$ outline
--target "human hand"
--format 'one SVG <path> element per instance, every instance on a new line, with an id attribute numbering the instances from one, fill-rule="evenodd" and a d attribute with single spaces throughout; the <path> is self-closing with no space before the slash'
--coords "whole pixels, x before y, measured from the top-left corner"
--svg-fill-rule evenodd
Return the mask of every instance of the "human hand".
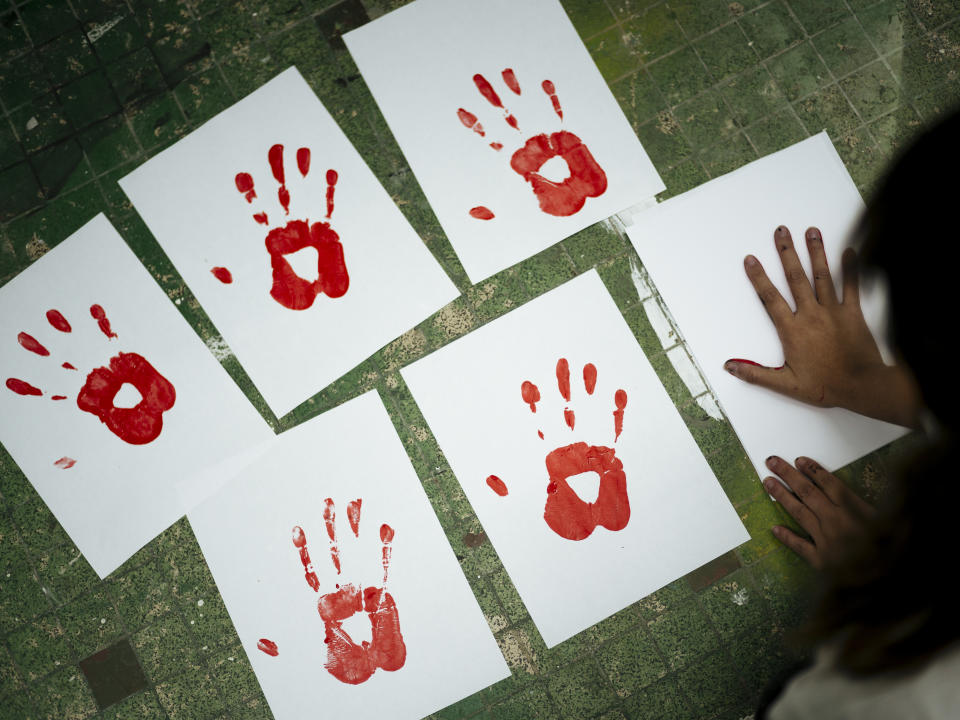
<path id="1" fill-rule="evenodd" d="M 867 522 L 874 512 L 874 508 L 858 497 L 835 476 L 811 459 L 802 457 L 796 459 L 796 468 L 777 456 L 771 456 L 766 462 L 768 468 L 786 482 L 789 489 L 772 477 L 763 480 L 766 490 L 797 522 L 811 539 L 805 539 L 784 526 L 774 526 L 771 530 L 777 539 L 806 560 L 817 570 L 836 564 L 853 541 L 863 534 Z"/>
<path id="2" fill-rule="evenodd" d="M 780 225 L 773 236 L 797 308 L 795 313 L 770 280 L 758 260 L 749 254 L 744 262 L 745 270 L 777 330 L 784 351 L 784 364 L 778 368 L 764 367 L 750 360 L 730 359 L 724 365 L 725 370 L 748 383 L 759 385 L 818 407 L 842 407 L 868 416 L 909 427 L 918 426 L 921 404 L 919 394 L 910 372 L 900 366 L 886 366 L 864 318 L 859 298 L 859 276 L 855 251 L 849 247 L 842 256 L 842 299 L 838 298 L 828 265 L 820 231 L 813 226 L 806 231 L 806 240 L 814 275 L 812 287 L 795 249 L 789 230 Z"/>

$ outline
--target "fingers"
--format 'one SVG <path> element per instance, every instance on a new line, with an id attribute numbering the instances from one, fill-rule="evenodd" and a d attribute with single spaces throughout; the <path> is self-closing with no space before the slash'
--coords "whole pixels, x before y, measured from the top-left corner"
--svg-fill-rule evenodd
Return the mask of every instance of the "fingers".
<path id="1" fill-rule="evenodd" d="M 811 509 L 780 482 L 772 477 L 767 477 L 763 483 L 768 494 L 776 500 L 801 527 L 811 535 L 819 531 L 819 521 L 816 515 Z"/>
<path id="2" fill-rule="evenodd" d="M 847 248 L 842 255 L 843 297 L 842 301 L 844 305 L 860 306 L 859 287 L 859 265 L 856 251 L 852 248 Z"/>
<path id="3" fill-rule="evenodd" d="M 811 542 L 802 538 L 792 531 L 782 526 L 776 526 L 772 528 L 773 534 L 778 540 L 803 558 L 815 568 L 819 568 L 821 563 L 817 554 L 815 545 Z"/>
<path id="4" fill-rule="evenodd" d="M 772 456 L 766 459 L 766 466 L 777 475 L 784 480 L 797 499 L 813 512 L 818 517 L 822 517 L 831 510 L 834 504 L 816 484 L 802 472 L 777 456 Z M 807 531 L 812 533 L 816 526 L 811 527 L 803 526 Z"/>
<path id="5" fill-rule="evenodd" d="M 811 227 L 806 232 L 805 236 L 813 273 L 814 285 L 817 300 L 822 304 L 835 304 L 837 300 L 836 292 L 830 272 L 821 234 L 818 228 Z"/>
<path id="6" fill-rule="evenodd" d="M 791 234 L 785 226 L 779 226 L 774 233 L 775 244 L 779 253 L 787 282 L 799 310 L 802 306 L 811 304 L 815 299 L 806 273 L 796 252 Z"/>
<path id="7" fill-rule="evenodd" d="M 874 511 L 873 506 L 866 502 L 842 482 L 838 477 L 827 471 L 813 459 L 799 456 L 796 460 L 796 466 L 817 485 L 831 502 L 838 506 L 845 507 L 853 507 L 863 515 L 871 515 Z"/>
<path id="8" fill-rule="evenodd" d="M 776 367 L 767 367 L 750 360 L 735 358 L 724 362 L 724 369 L 732 375 L 745 382 L 769 389 L 786 395 L 797 396 L 794 391 L 797 386 L 796 378 L 792 370 L 784 366 Z"/>
<path id="9" fill-rule="evenodd" d="M 793 312 L 776 287 L 772 284 L 759 261 L 753 255 L 748 255 L 744 261 L 745 271 L 772 321 L 779 332 L 783 324 L 793 316 Z"/>

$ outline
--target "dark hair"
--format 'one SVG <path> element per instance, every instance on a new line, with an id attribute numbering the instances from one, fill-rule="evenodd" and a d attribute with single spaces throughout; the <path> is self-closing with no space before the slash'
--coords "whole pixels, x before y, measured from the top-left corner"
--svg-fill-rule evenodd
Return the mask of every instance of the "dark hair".
<path id="1" fill-rule="evenodd" d="M 953 261 L 958 234 L 953 219 L 957 183 L 948 180 L 960 163 L 960 114 L 954 114 L 921 135 L 894 164 L 869 201 L 855 236 L 864 273 L 882 275 L 889 290 L 889 333 L 892 344 L 914 373 L 930 417 L 932 429 L 919 450 L 903 462 L 888 493 L 862 540 L 850 548 L 843 562 L 825 573 L 825 588 L 803 635 L 812 641 L 835 641 L 838 668 L 859 676 L 917 669 L 960 638 L 960 618 L 953 595 L 936 579 L 943 574 L 945 552 L 954 550 L 948 541 L 960 503 L 960 485 L 957 481 L 958 438 L 956 361 L 944 338 L 945 318 L 952 317 L 958 267 Z"/>

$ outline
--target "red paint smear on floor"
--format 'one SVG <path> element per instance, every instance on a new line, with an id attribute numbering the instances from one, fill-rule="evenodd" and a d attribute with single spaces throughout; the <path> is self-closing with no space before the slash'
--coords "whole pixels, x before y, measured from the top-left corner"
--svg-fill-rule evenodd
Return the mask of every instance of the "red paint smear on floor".
<path id="1" fill-rule="evenodd" d="M 326 207 L 327 211 L 326 216 L 327 219 L 331 218 L 334 208 L 334 197 L 335 187 L 338 180 L 338 172 L 332 169 L 329 169 L 326 174 L 327 189 L 326 190 Z"/>
<path id="2" fill-rule="evenodd" d="M 575 416 L 574 411 L 570 410 L 569 408 L 565 408 L 563 412 L 565 422 L 572 431 L 575 425 Z"/>
<path id="3" fill-rule="evenodd" d="M 98 304 L 95 304 L 90 307 L 90 316 L 97 320 L 100 329 L 107 338 L 114 338 L 118 337 L 117 334 L 112 331 L 110 322 L 105 313 L 103 307 Z"/>
<path id="4" fill-rule="evenodd" d="M 277 657 L 279 653 L 277 644 L 270 640 L 262 637 L 257 644 L 259 650 L 272 657 Z"/>
<path id="5" fill-rule="evenodd" d="M 139 445 L 151 442 L 161 433 L 163 424 L 162 414 L 174 406 L 176 396 L 175 387 L 138 353 L 121 353 L 109 360 L 109 367 L 100 367 L 91 371 L 77 397 L 77 405 L 81 410 L 94 414 L 116 435 L 127 443 Z M 141 396 L 140 402 L 132 408 L 117 408 L 112 401 L 125 382 L 133 385 Z"/>
<path id="6" fill-rule="evenodd" d="M 565 400 L 569 402 L 571 398 L 569 366 L 567 359 L 561 357 L 556 364 L 556 375 L 558 383 L 558 389 Z"/>
<path id="7" fill-rule="evenodd" d="M 556 216 L 567 216 L 575 214 L 582 208 L 587 198 L 602 195 L 607 187 L 606 175 L 587 148 L 576 135 L 565 131 L 549 134 L 541 134 L 528 139 L 524 145 L 514 153 L 511 159 L 511 168 L 530 183 L 543 212 Z M 538 174 L 539 169 L 549 160 L 555 157 L 561 157 L 568 166 L 569 176 L 559 184 Z"/>
<path id="8" fill-rule="evenodd" d="M 319 592 L 319 580 L 314 571 L 306 544 L 306 538 L 300 526 L 294 526 L 292 533 L 292 541 L 294 546 L 299 550 L 299 554 L 305 573 L 305 579 L 308 584 L 315 592 Z"/>
<path id="9" fill-rule="evenodd" d="M 597 376 L 597 367 L 590 362 L 583 367 L 583 376 L 585 388 L 587 393 L 592 395 L 596 386 Z"/>
<path id="10" fill-rule="evenodd" d="M 472 130 L 481 136 L 485 136 L 485 131 L 475 115 L 460 107 L 457 111 L 458 118 L 464 126 Z"/>
<path id="11" fill-rule="evenodd" d="M 485 206 L 478 206 L 473 208 L 469 212 L 470 216 L 476 219 L 483 220 L 489 220 L 495 217 L 494 213 Z"/>
<path id="12" fill-rule="evenodd" d="M 296 158 L 299 171 L 304 178 L 309 172 L 311 157 L 311 152 L 309 148 L 303 147 L 297 150 Z"/>
<path id="13" fill-rule="evenodd" d="M 76 460 L 66 456 L 64 456 L 52 464 L 63 469 L 70 469 L 76 464 Z"/>
<path id="14" fill-rule="evenodd" d="M 328 223 L 315 223 L 311 225 L 301 220 L 293 220 L 283 227 L 274 228 L 266 237 L 265 244 L 271 258 L 273 284 L 269 294 L 284 307 L 296 310 L 307 309 L 312 305 L 317 295 L 323 293 L 332 298 L 342 297 L 349 287 L 349 276 L 345 263 L 343 249 L 338 236 Z M 318 255 L 318 278 L 315 282 L 304 279 L 296 274 L 285 257 L 306 247 L 316 248 Z"/>
<path id="15" fill-rule="evenodd" d="M 358 537 L 360 517 L 362 502 L 362 498 L 349 502 L 347 509 L 347 514 L 350 527 L 355 537 Z"/>
<path id="16" fill-rule="evenodd" d="M 261 212 L 253 215 L 255 221 L 260 224 L 267 225 L 268 223 L 268 217 L 266 212 Z"/>
<path id="17" fill-rule="evenodd" d="M 51 397 L 51 400 L 58 401 L 64 400 L 68 397 L 64 395 L 55 395 Z"/>
<path id="18" fill-rule="evenodd" d="M 615 443 L 622 432 L 623 426 L 624 412 L 627 402 L 627 393 L 622 389 L 618 389 L 615 394 L 615 401 L 616 409 L 613 413 L 615 422 Z"/>
<path id="19" fill-rule="evenodd" d="M 64 362 L 61 366 L 65 369 L 74 370 L 76 370 L 76 367 L 72 365 L 72 364 L 68 362 Z"/>
<path id="20" fill-rule="evenodd" d="M 230 284 L 233 280 L 231 272 L 227 268 L 218 266 L 211 269 L 211 273 L 221 282 L 225 284 Z"/>
<path id="21" fill-rule="evenodd" d="M 72 329 L 69 323 L 63 315 L 58 310 L 53 309 L 46 311 L 46 317 L 51 326 L 60 331 L 68 334 Z"/>
<path id="22" fill-rule="evenodd" d="M 613 531 L 624 529 L 630 519 L 630 510 L 625 477 L 622 464 L 611 447 L 593 446 L 580 442 L 557 449 L 548 454 L 545 461 L 549 478 L 544 518 L 550 528 L 559 535 L 567 539 L 579 541 L 589 537 L 598 525 Z M 596 472 L 600 477 L 599 493 L 595 503 L 589 503 L 581 499 L 569 485 L 568 478 L 586 472 Z"/>
<path id="23" fill-rule="evenodd" d="M 39 342 L 32 336 L 24 332 L 20 332 L 17 337 L 18 343 L 27 350 L 41 356 L 49 356 L 50 352 Z"/>
<path id="24" fill-rule="evenodd" d="M 235 184 L 239 192 L 245 195 L 245 197 L 248 203 L 252 203 L 253 199 L 257 197 L 254 187 L 254 183 L 251 174 L 242 171 L 235 176 Z"/>
<path id="25" fill-rule="evenodd" d="M 494 475 L 491 475 L 486 478 L 487 485 L 498 495 L 502 497 L 508 495 L 508 489 L 505 483 L 498 477 Z"/>
<path id="26" fill-rule="evenodd" d="M 541 86 L 544 91 L 550 98 L 555 112 L 562 121 L 563 118 L 562 108 L 556 93 L 555 85 L 549 80 L 544 80 Z"/>
<path id="27" fill-rule="evenodd" d="M 275 144 L 268 150 L 268 160 L 271 167 L 272 174 L 280 186 L 278 190 L 278 199 L 285 212 L 289 214 L 290 195 L 285 185 L 285 175 L 283 159 L 283 154 L 284 146 L 281 144 Z"/>
<path id="28" fill-rule="evenodd" d="M 524 381 L 521 386 L 521 394 L 523 401 L 529 405 L 532 412 L 536 413 L 536 404 L 541 398 L 538 387 L 529 381 Z"/>
<path id="29" fill-rule="evenodd" d="M 38 388 L 24 381 L 14 378 L 8 378 L 5 383 L 7 388 L 18 394 L 28 396 L 42 396 L 42 391 Z"/>
<path id="30" fill-rule="evenodd" d="M 521 95 L 521 90 L 513 69 L 507 68 L 502 71 L 502 76 L 505 83 L 511 91 L 517 95 Z"/>
<path id="31" fill-rule="evenodd" d="M 335 510 L 334 501 L 330 498 L 325 499 L 325 506 L 323 515 L 326 528 L 330 543 L 330 553 L 332 562 L 338 574 L 341 572 L 341 567 L 336 538 L 335 517 Z"/>

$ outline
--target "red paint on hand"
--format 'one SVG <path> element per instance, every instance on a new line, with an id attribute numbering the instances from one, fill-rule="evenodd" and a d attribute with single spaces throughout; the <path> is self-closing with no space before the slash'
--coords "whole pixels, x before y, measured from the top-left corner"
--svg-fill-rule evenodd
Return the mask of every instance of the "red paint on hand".
<path id="1" fill-rule="evenodd" d="M 252 203 L 253 199 L 257 197 L 254 187 L 254 183 L 251 174 L 242 171 L 235 176 L 235 184 L 238 191 L 243 194 L 248 203 Z"/>
<path id="2" fill-rule="evenodd" d="M 76 460 L 65 456 L 54 462 L 54 465 L 62 469 L 70 469 L 76 464 Z"/>
<path id="3" fill-rule="evenodd" d="M 502 497 L 508 495 L 508 489 L 505 483 L 498 477 L 494 475 L 489 475 L 486 480 L 487 485 L 498 495 Z"/>
<path id="4" fill-rule="evenodd" d="M 615 422 L 615 443 L 622 432 L 623 426 L 624 412 L 627 402 L 627 393 L 622 389 L 618 389 L 615 394 L 615 403 L 616 409 L 613 413 Z"/>
<path id="5" fill-rule="evenodd" d="M 41 390 L 24 381 L 14 378 L 8 378 L 5 382 L 6 387 L 12 391 L 20 395 L 39 396 L 43 394 Z"/>
<path id="6" fill-rule="evenodd" d="M 212 268 L 211 272 L 221 283 L 228 284 L 232 283 L 233 279 L 230 271 L 224 267 L 217 266 Z"/>
<path id="7" fill-rule="evenodd" d="M 68 333 L 72 331 L 70 324 L 60 312 L 54 309 L 47 310 L 46 317 L 50 325 L 61 332 Z"/>
<path id="8" fill-rule="evenodd" d="M 96 320 L 101 331 L 107 338 L 114 338 L 118 337 L 117 334 L 112 331 L 110 322 L 105 313 L 103 307 L 98 304 L 95 304 L 90 307 L 90 315 Z"/>
<path id="9" fill-rule="evenodd" d="M 257 648 L 266 654 L 272 657 L 276 657 L 279 653 L 277 644 L 270 640 L 262 637 L 257 644 Z"/>
<path id="10" fill-rule="evenodd" d="M 476 219 L 485 220 L 489 220 L 495 217 L 494 213 L 485 206 L 478 206 L 473 208 L 469 212 L 470 216 Z"/>
<path id="11" fill-rule="evenodd" d="M 558 389 L 565 400 L 569 402 L 571 398 L 569 364 L 566 358 L 560 358 L 557 363 L 556 368 L 556 375 L 558 383 Z"/>
<path id="12" fill-rule="evenodd" d="M 137 445 L 149 443 L 159 435 L 162 429 L 162 414 L 174 406 L 176 395 L 174 386 L 153 367 L 147 360 L 137 353 L 121 353 L 110 359 L 109 367 L 97 368 L 90 372 L 77 398 L 77 406 L 82 410 L 94 414 L 118 437 L 128 443 Z M 141 395 L 140 403 L 131 408 L 117 408 L 112 401 L 124 383 L 131 383 Z M 105 333 L 109 331 L 108 323 Z"/>
<path id="13" fill-rule="evenodd" d="M 568 216 L 580 211 L 588 197 L 596 197 L 604 193 L 607 187 L 606 175 L 587 148 L 576 135 L 566 131 L 560 131 L 549 135 L 543 134 L 531 138 L 512 156 L 511 167 L 531 185 L 543 212 L 556 216 Z M 567 163 L 570 175 L 560 183 L 549 180 L 537 172 L 549 160 L 558 156 Z"/>
<path id="14" fill-rule="evenodd" d="M 521 95 L 521 90 L 513 69 L 507 68 L 502 71 L 502 78 L 509 89 L 517 95 Z"/>
<path id="15" fill-rule="evenodd" d="M 358 499 L 348 503 L 347 514 L 349 523 L 352 531 L 355 537 L 358 537 L 360 516 L 362 503 L 362 499 Z"/>
<path id="16" fill-rule="evenodd" d="M 562 537 L 572 540 L 582 540 L 589 537 L 599 525 L 613 531 L 622 530 L 629 522 L 630 510 L 625 477 L 622 464 L 611 447 L 593 446 L 580 442 L 556 449 L 546 456 L 545 461 L 549 478 L 548 493 L 543 516 L 549 527 Z M 594 504 L 582 500 L 569 485 L 568 478 L 586 472 L 596 472 L 600 477 L 600 487 L 597 500 Z"/>
<path id="17" fill-rule="evenodd" d="M 27 350 L 41 356 L 49 356 L 50 352 L 32 336 L 24 332 L 20 332 L 17 337 L 18 343 Z"/>
<path id="18" fill-rule="evenodd" d="M 524 381 L 521 385 L 521 394 L 523 401 L 529 405 L 532 412 L 536 413 L 536 404 L 540 399 L 540 392 L 536 385 L 535 385 L 529 381 Z"/>
<path id="19" fill-rule="evenodd" d="M 591 363 L 587 363 L 583 369 L 583 373 L 584 385 L 587 393 L 592 395 L 596 386 L 597 376 L 597 368 Z"/>

